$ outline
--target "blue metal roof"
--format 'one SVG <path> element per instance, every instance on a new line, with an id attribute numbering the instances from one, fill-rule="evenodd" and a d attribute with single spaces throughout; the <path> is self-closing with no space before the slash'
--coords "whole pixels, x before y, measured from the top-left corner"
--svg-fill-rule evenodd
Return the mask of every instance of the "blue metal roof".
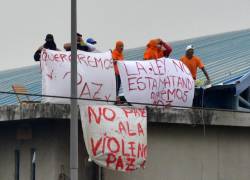
<path id="1" fill-rule="evenodd" d="M 174 49 L 171 58 L 178 59 L 185 53 L 185 47 L 190 44 L 194 44 L 196 56 L 197 55 L 201 57 L 212 80 L 213 84 L 220 84 L 218 83 L 230 84 L 238 82 L 245 82 L 245 84 L 240 86 L 238 92 L 244 87 L 250 86 L 250 82 L 248 80 L 250 76 L 250 29 L 245 30 L 207 36 L 179 41 L 171 43 Z M 30 93 L 37 94 L 41 94 L 41 78 L 40 69 L 38 65 L 32 66 L 9 70 L 0 72 L 0 91 L 11 91 L 11 84 L 19 84 L 24 85 L 28 89 Z M 130 49 L 125 52 L 125 59 L 130 60 L 135 60 L 142 59 L 145 48 L 141 46 L 141 48 Z M 8 105 L 17 103 L 15 95 L 0 94 L 0 105 Z M 205 79 L 204 75 L 199 70 L 198 75 L 198 79 Z M 40 100 L 40 97 L 33 97 L 32 100 Z"/>
<path id="2" fill-rule="evenodd" d="M 15 69 L 11 70 L 3 71 L 0 72 L 0 91 L 11 91 L 12 93 L 12 89 L 11 86 L 14 84 L 18 84 L 23 85 L 27 88 L 30 93 L 34 93 L 41 94 L 41 75 L 39 66 L 35 65 L 37 66 L 32 66 Z M 6 105 L 17 104 L 17 100 L 15 95 L 1 94 L 0 95 L 0 105 Z M 36 97 L 32 97 L 31 99 L 35 101 L 38 101 L 42 98 Z"/>
<path id="3" fill-rule="evenodd" d="M 212 80 L 213 84 L 223 83 L 223 82 L 236 77 L 241 77 L 250 71 L 250 29 L 246 30 L 238 31 L 233 32 L 201 37 L 199 38 L 189 39 L 171 43 L 174 49 L 172 55 L 171 53 L 171 58 L 178 59 L 185 54 L 185 47 L 190 44 L 194 45 L 195 49 L 195 54 L 201 57 Z M 128 50 L 126 55 L 126 59 L 142 59 L 145 48 L 139 48 L 135 49 Z M 205 79 L 205 78 L 201 71 L 198 71 L 198 79 Z"/>

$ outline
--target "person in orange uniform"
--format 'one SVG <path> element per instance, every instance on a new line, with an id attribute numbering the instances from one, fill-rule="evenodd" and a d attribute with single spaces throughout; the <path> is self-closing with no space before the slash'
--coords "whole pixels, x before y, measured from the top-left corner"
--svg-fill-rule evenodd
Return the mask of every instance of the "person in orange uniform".
<path id="1" fill-rule="evenodd" d="M 151 39 L 147 46 L 146 50 L 144 54 L 144 60 L 157 59 L 159 59 L 163 57 L 169 57 L 169 56 L 172 51 L 172 49 L 170 45 L 169 45 L 165 42 L 160 39 L 153 39 L 152 41 Z"/>
<path id="2" fill-rule="evenodd" d="M 117 102 L 120 102 L 119 94 L 119 90 L 121 85 L 121 81 L 119 72 L 118 68 L 117 61 L 121 61 L 124 60 L 123 51 L 124 47 L 124 43 L 122 41 L 118 41 L 116 42 L 116 46 L 115 48 L 112 52 L 112 57 L 114 61 L 112 62 L 114 62 L 114 66 L 116 81 L 116 90 Z"/>
<path id="3" fill-rule="evenodd" d="M 144 56 L 144 60 L 147 60 L 156 59 L 160 58 L 159 53 L 159 48 L 157 47 L 158 43 L 159 42 L 155 39 L 152 40 L 151 39 L 147 45 L 146 52 L 145 50 Z"/>
<path id="4" fill-rule="evenodd" d="M 180 60 L 187 66 L 191 73 L 194 80 L 196 80 L 197 76 L 197 68 L 200 68 L 203 72 L 207 79 L 207 83 L 209 84 L 210 83 L 210 79 L 208 74 L 202 61 L 199 57 L 194 55 L 194 49 L 192 45 L 190 45 L 186 47 L 186 52 L 185 56 L 181 57 Z"/>
<path id="5" fill-rule="evenodd" d="M 165 57 L 169 57 L 169 55 L 170 55 L 172 51 L 172 47 L 166 42 L 165 42 L 161 39 L 156 39 L 157 41 L 157 45 L 159 54 L 159 58 Z"/>

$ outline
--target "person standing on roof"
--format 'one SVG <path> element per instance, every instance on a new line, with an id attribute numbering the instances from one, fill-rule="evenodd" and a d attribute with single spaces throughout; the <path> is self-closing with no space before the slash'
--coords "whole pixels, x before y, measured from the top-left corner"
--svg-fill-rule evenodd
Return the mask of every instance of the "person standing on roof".
<path id="1" fill-rule="evenodd" d="M 37 50 L 34 55 L 34 60 L 36 61 L 40 61 L 40 55 L 43 48 L 51 50 L 54 50 L 59 51 L 59 49 L 58 49 L 56 44 L 54 40 L 54 38 L 52 34 L 47 34 L 45 39 L 45 43 L 40 47 Z"/>
<path id="2" fill-rule="evenodd" d="M 123 51 L 124 47 L 124 43 L 121 41 L 117 41 L 116 44 L 115 48 L 112 52 L 112 56 L 114 65 L 114 68 L 116 80 L 116 91 L 117 101 L 120 101 L 119 94 L 119 90 L 121 86 L 121 81 L 119 72 L 118 68 L 117 61 L 121 61 L 124 60 Z"/>
<path id="3" fill-rule="evenodd" d="M 77 33 L 77 49 L 83 51 L 90 52 L 90 49 L 86 44 L 83 39 L 81 34 L 79 33 Z M 65 43 L 64 45 L 64 49 L 67 51 L 71 51 L 71 43 Z"/>
<path id="4" fill-rule="evenodd" d="M 192 45 L 188 45 L 186 48 L 186 52 L 185 56 L 181 57 L 180 60 L 187 66 L 191 73 L 194 80 L 196 80 L 197 76 L 197 68 L 200 68 L 203 72 L 207 79 L 207 83 L 209 84 L 210 83 L 210 79 L 208 74 L 202 61 L 199 57 L 194 55 L 194 47 Z"/>
<path id="5" fill-rule="evenodd" d="M 144 60 L 159 59 L 163 57 L 169 57 L 169 56 L 172 51 L 172 49 L 170 45 L 169 45 L 165 42 L 160 39 L 153 39 L 152 41 L 151 39 L 147 46 L 146 50 L 144 54 Z"/>
<path id="6" fill-rule="evenodd" d="M 155 39 L 152 40 L 151 39 L 147 45 L 146 52 L 145 50 L 144 56 L 144 60 L 149 60 L 161 58 L 160 57 L 158 43 L 159 42 Z"/>
<path id="7" fill-rule="evenodd" d="M 157 44 L 159 53 L 159 58 L 166 57 L 166 58 L 170 56 L 168 55 L 170 55 L 172 51 L 172 47 L 166 42 L 165 42 L 161 39 L 155 39 L 157 40 Z"/>

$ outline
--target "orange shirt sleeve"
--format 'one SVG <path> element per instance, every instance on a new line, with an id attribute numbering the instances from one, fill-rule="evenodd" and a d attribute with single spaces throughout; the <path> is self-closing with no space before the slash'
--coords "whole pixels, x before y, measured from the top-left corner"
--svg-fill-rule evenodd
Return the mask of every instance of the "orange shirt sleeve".
<path id="1" fill-rule="evenodd" d="M 180 59 L 181 62 L 184 63 L 184 58 L 183 55 Z"/>
<path id="2" fill-rule="evenodd" d="M 114 52 L 113 50 L 112 55 L 113 60 L 118 60 L 119 58 L 118 52 L 117 54 L 115 50 Z"/>
<path id="3" fill-rule="evenodd" d="M 120 53 L 115 50 L 112 52 L 112 57 L 114 61 L 113 60 L 114 64 L 114 70 L 116 75 L 119 75 L 118 64 L 117 66 L 117 61 L 120 61 L 124 59 L 123 54 Z"/>
<path id="4" fill-rule="evenodd" d="M 144 60 L 149 60 L 151 57 L 149 50 L 146 50 L 145 54 L 144 52 Z"/>
<path id="5" fill-rule="evenodd" d="M 197 65 L 197 67 L 201 68 L 200 69 L 204 68 L 204 65 L 201 59 L 197 57 L 196 59 Z"/>
<path id="6" fill-rule="evenodd" d="M 144 54 L 144 60 L 149 60 L 150 59 L 148 54 Z"/>

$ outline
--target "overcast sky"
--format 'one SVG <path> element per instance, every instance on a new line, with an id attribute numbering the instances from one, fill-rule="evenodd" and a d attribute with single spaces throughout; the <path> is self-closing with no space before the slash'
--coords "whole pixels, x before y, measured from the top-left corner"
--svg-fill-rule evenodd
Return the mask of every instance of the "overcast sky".
<path id="1" fill-rule="evenodd" d="M 170 0 L 92 0 L 86 1 L 82 0 L 78 0 L 78 32 L 83 33 L 85 37 L 91 37 L 97 40 L 99 44 L 99 49 L 104 50 L 113 48 L 115 41 L 119 39 L 125 41 L 125 48 L 133 48 L 145 45 L 150 38 L 160 37 L 168 41 L 172 41 L 212 34 L 237 30 L 242 29 L 246 29 L 250 27 L 250 17 L 249 13 L 250 5 L 250 0 Z M 63 43 L 70 40 L 70 0 L 28 0 L 20 1 L 9 0 L 1 2 L 0 11 L 1 28 L 0 39 L 1 61 L 0 70 L 26 66 L 36 64 L 33 59 L 33 55 L 36 49 L 44 43 L 45 34 L 49 33 L 53 33 L 58 47 L 62 49 Z"/>

